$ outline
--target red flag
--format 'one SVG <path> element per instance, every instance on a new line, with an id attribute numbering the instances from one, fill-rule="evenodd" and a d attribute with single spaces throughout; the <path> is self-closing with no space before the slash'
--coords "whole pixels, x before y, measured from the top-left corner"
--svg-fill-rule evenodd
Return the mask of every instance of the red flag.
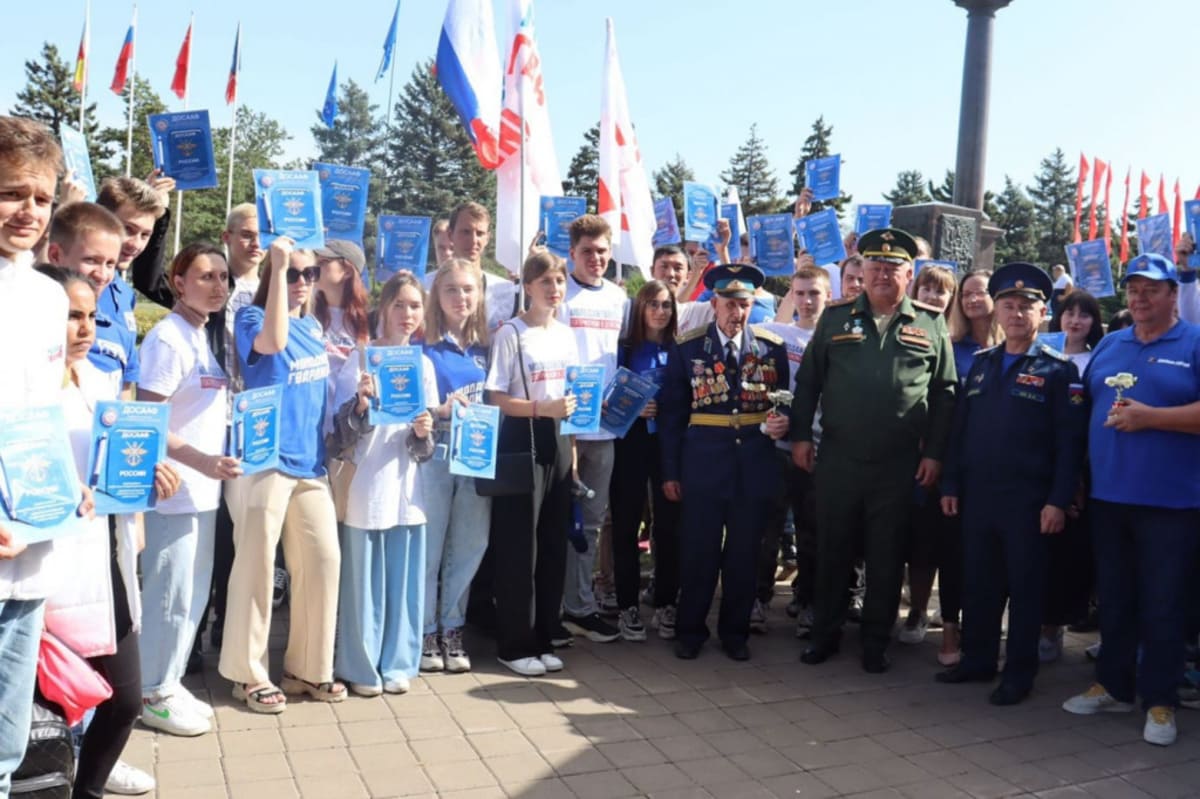
<path id="1" fill-rule="evenodd" d="M 1104 210 L 1104 239 L 1106 244 L 1106 248 L 1111 252 L 1111 229 L 1112 215 L 1110 202 L 1113 170 L 1111 163 L 1109 163 L 1105 185 Z"/>
<path id="2" fill-rule="evenodd" d="M 83 94 L 85 87 L 88 62 L 90 15 L 85 16 L 85 21 L 77 54 L 77 58 L 73 75 L 72 85 L 74 90 Z"/>
<path id="3" fill-rule="evenodd" d="M 1139 202 L 1138 219 L 1144 218 L 1148 215 L 1150 202 L 1149 196 L 1147 192 L 1151 184 L 1151 180 L 1143 170 L 1141 173 L 1139 195 Z"/>
<path id="4" fill-rule="evenodd" d="M 241 63 L 240 54 L 240 22 L 238 23 L 235 39 L 235 45 L 225 93 L 226 104 L 232 104 L 236 101 L 238 76 L 240 72 Z"/>
<path id="5" fill-rule="evenodd" d="M 1125 181 L 1125 191 L 1121 227 L 1121 238 L 1119 256 L 1119 261 L 1122 265 L 1127 262 L 1129 254 L 1128 221 L 1128 214 L 1130 195 L 1130 186 L 1131 168 L 1127 170 L 1127 175 Z"/>
<path id="6" fill-rule="evenodd" d="M 1158 187 L 1158 201 L 1159 205 L 1158 210 L 1159 214 L 1169 213 L 1170 209 L 1167 201 L 1167 197 L 1163 175 L 1160 172 L 1160 179 Z"/>
<path id="7" fill-rule="evenodd" d="M 176 60 L 176 68 L 170 89 L 181 99 L 185 98 L 187 94 L 188 75 L 190 64 L 190 57 L 192 30 L 192 25 L 190 22 L 185 37 Z"/>
<path id="8" fill-rule="evenodd" d="M 1095 240 L 1097 232 L 1097 210 L 1100 188 L 1107 172 L 1107 164 L 1098 158 L 1094 159 L 1093 179 L 1089 217 L 1088 241 Z"/>
<path id="9" fill-rule="evenodd" d="M 1075 217 L 1073 231 L 1073 240 L 1076 244 L 1081 241 L 1080 226 L 1082 215 L 1082 203 L 1084 187 L 1089 173 L 1089 163 L 1085 156 L 1081 154 L 1080 156 L 1078 180 L 1076 201 L 1075 206 Z"/>
<path id="10" fill-rule="evenodd" d="M 1177 245 L 1179 241 L 1181 233 L 1181 227 L 1183 216 L 1183 204 L 1180 183 L 1177 177 L 1174 186 L 1174 212 L 1172 233 L 1173 237 L 1173 245 Z"/>
<path id="11" fill-rule="evenodd" d="M 133 61 L 136 23 L 136 10 L 135 8 L 134 17 L 128 29 L 118 57 L 110 89 L 118 95 L 123 92 L 129 76 L 129 68 Z"/>

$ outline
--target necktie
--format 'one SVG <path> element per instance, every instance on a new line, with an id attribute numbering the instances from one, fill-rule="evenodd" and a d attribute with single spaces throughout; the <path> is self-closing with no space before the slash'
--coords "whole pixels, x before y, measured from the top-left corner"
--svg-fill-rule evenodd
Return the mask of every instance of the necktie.
<path id="1" fill-rule="evenodd" d="M 731 385 L 737 380 L 739 365 L 738 352 L 734 341 L 730 340 L 726 346 L 726 366 L 730 376 L 729 381 Z"/>

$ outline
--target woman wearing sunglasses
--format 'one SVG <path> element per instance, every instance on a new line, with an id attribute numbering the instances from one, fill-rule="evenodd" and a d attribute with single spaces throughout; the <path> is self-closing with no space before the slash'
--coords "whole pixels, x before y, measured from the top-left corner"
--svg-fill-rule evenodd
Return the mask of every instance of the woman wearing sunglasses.
<path id="1" fill-rule="evenodd" d="M 234 341 L 246 389 L 283 385 L 279 430 L 279 467 L 229 481 L 227 497 L 234 523 L 235 557 L 230 577 L 220 673 L 234 682 L 233 696 L 258 713 L 280 713 L 285 709 L 285 693 L 303 693 L 318 701 L 339 702 L 346 697 L 346 686 L 333 680 L 333 656 L 340 560 L 334 508 L 325 469 L 325 446 L 321 432 L 327 403 L 326 384 L 330 369 L 320 324 L 306 313 L 312 288 L 319 274 L 312 251 L 293 250 L 293 241 L 281 236 L 269 248 L 269 263 L 251 305 L 237 312 Z M 281 687 L 270 682 L 266 661 L 273 580 L 274 551 L 281 538 L 292 581 L 292 610 Z"/>

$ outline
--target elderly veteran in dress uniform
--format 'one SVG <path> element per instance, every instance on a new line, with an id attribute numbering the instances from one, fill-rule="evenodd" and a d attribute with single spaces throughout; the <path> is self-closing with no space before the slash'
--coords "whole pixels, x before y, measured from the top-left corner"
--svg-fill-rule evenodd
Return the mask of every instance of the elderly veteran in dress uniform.
<path id="1" fill-rule="evenodd" d="M 965 559 L 963 653 L 960 663 L 935 677 L 941 683 L 989 682 L 996 676 L 1003 610 L 1007 599 L 1009 611 L 1005 664 L 1001 679 L 988 700 L 995 705 L 1014 705 L 1029 694 L 1039 665 L 1038 646 L 1050 554 L 1048 537 L 1063 532 L 1066 514 L 1080 485 L 1087 420 L 1083 389 L 1076 366 L 1063 354 L 1035 340 L 1054 287 L 1049 275 L 1032 263 L 1010 263 L 997 270 L 987 284 L 1006 342 L 976 354 L 957 407 L 942 483 L 942 511 L 948 516 L 962 515 Z"/>
<path id="2" fill-rule="evenodd" d="M 907 233 L 892 227 L 865 232 L 858 245 L 865 262 L 865 291 L 855 298 L 828 306 L 818 324 L 798 372 L 791 414 L 792 456 L 797 467 L 813 472 L 812 419 L 819 405 L 823 424 L 820 457 L 814 466 L 817 513 L 817 568 L 811 643 L 800 658 L 807 664 L 820 664 L 838 651 L 842 627 L 847 615 L 848 584 L 856 550 L 865 552 L 866 593 L 862 614 L 862 666 L 875 674 L 888 669 L 887 649 L 898 608 L 914 482 L 928 488 L 937 482 L 952 420 L 956 379 L 953 353 L 942 311 L 907 297 L 918 243 Z"/>
<path id="3" fill-rule="evenodd" d="M 681 588 L 676 627 L 676 655 L 684 659 L 696 658 L 709 633 L 706 622 L 719 574 L 723 588 L 717 633 L 725 653 L 737 661 L 749 658 L 747 640 L 756 584 L 755 565 L 772 498 L 778 491 L 781 474 L 774 456 L 774 441 L 786 436 L 790 422 L 785 412 L 773 412 L 772 392 L 786 390 L 790 380 L 787 354 L 781 337 L 760 328 L 746 326 L 756 291 L 765 280 L 762 272 L 751 265 L 720 265 L 704 275 L 705 286 L 712 290 L 715 322 L 679 337 L 668 355 L 667 375 L 659 402 L 664 488 L 668 500 L 682 502 L 681 542 Z"/>

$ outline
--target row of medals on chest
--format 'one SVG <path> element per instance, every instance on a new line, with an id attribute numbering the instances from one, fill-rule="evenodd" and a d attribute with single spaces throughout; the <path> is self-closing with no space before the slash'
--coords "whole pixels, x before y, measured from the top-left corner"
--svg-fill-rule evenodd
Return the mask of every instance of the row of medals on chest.
<path id="1" fill-rule="evenodd" d="M 753 353 L 748 353 L 741 366 L 740 397 L 743 410 L 751 411 L 767 410 L 767 394 L 777 381 L 777 374 L 772 358 L 761 360 Z M 692 409 L 729 401 L 731 388 L 727 375 L 725 362 L 718 360 L 709 364 L 703 359 L 693 359 L 691 384 L 693 392 Z"/>

